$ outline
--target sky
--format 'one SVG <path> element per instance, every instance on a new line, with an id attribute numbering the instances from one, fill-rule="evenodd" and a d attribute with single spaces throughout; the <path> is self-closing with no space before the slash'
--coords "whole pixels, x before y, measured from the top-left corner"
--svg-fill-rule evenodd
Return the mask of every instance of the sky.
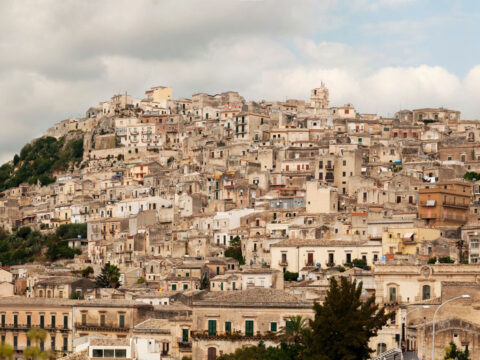
<path id="1" fill-rule="evenodd" d="M 311 89 L 324 82 L 329 89 L 332 107 L 352 103 L 359 112 L 391 116 L 400 109 L 441 106 L 461 110 L 464 119 L 480 119 L 480 1 L 422 0 L 173 0 L 105 0 L 0 0 L 0 163 L 9 160 L 28 142 L 57 122 L 70 117 L 81 117 L 89 107 L 109 99 L 114 94 L 127 92 L 136 98 L 143 98 L 145 89 L 160 85 L 172 87 L 174 98 L 188 97 L 197 92 L 217 93 L 230 90 L 237 91 L 248 100 L 308 99 Z"/>

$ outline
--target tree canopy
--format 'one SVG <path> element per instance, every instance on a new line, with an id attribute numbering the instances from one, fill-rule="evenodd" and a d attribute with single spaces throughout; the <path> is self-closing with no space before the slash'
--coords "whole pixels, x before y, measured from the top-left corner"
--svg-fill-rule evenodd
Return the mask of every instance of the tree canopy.
<path id="1" fill-rule="evenodd" d="M 466 351 L 459 350 L 454 342 L 450 342 L 449 346 L 445 348 L 445 355 L 444 360 L 470 360 L 469 352 L 468 348 L 464 350 Z"/>
<path id="2" fill-rule="evenodd" d="M 9 233 L 0 229 L 0 262 L 4 265 L 11 265 L 22 264 L 39 260 L 45 260 L 54 261 L 65 258 L 73 258 L 77 254 L 81 254 L 81 249 L 69 248 L 67 239 L 76 236 L 69 236 L 72 234 L 82 234 L 86 236 L 86 224 L 66 224 L 61 226 L 57 229 L 56 233 L 44 234 L 39 231 L 33 231 L 30 227 L 26 226 Z M 46 250 L 45 254 L 42 253 L 45 248 Z"/>
<path id="3" fill-rule="evenodd" d="M 238 260 L 240 265 L 244 265 L 245 263 L 245 259 L 242 253 L 241 244 L 240 238 L 237 236 L 231 240 L 230 245 L 226 250 L 224 255 L 226 256 L 224 257 L 230 257 L 235 259 Z"/>
<path id="4" fill-rule="evenodd" d="M 362 284 L 350 280 L 342 276 L 339 284 L 335 278 L 331 278 L 328 292 L 323 304 L 315 303 L 314 307 L 315 313 L 315 319 L 310 321 L 311 332 L 306 333 L 304 342 L 305 348 L 301 359 L 308 360 L 326 360 L 333 359 L 356 360 L 369 359 L 373 350 L 368 347 L 369 340 L 392 318 L 394 314 L 386 313 L 385 308 L 375 305 L 374 296 L 372 296 L 365 301 L 361 302 Z"/>
<path id="5" fill-rule="evenodd" d="M 300 344 L 289 344 L 282 342 L 279 347 L 274 347 L 272 346 L 266 347 L 264 343 L 260 342 L 257 346 L 250 346 L 237 349 L 234 353 L 221 355 L 217 360 L 289 360 L 298 359 L 302 348 Z"/>
<path id="6" fill-rule="evenodd" d="M 25 182 L 32 184 L 39 182 L 42 186 L 55 182 L 55 178 L 52 173 L 57 170 L 66 170 L 73 164 L 78 164 L 82 161 L 83 155 L 83 138 L 74 139 L 67 142 L 64 138 L 57 139 L 49 136 L 38 139 L 24 146 L 20 152 L 14 156 L 13 161 L 0 166 L 0 191 L 10 188 L 16 187 Z"/>
<path id="7" fill-rule="evenodd" d="M 341 276 L 340 284 L 334 277 L 330 281 L 330 286 L 323 304 L 314 303 L 315 316 L 313 320 L 307 320 L 300 316 L 293 316 L 288 319 L 285 326 L 281 328 L 278 334 L 278 338 L 281 342 L 279 347 L 267 347 L 261 342 L 256 346 L 245 347 L 238 349 L 233 353 L 220 356 L 217 360 L 254 360 L 258 359 L 281 360 L 329 360 L 333 359 L 352 360 L 363 360 L 370 359 L 370 355 L 373 351 L 368 346 L 369 342 L 394 314 L 384 312 L 386 308 L 380 308 L 375 304 L 373 295 L 365 301 L 361 301 L 362 289 L 362 284 Z"/>
<path id="8" fill-rule="evenodd" d="M 120 285 L 120 273 L 119 268 L 115 265 L 111 265 L 110 263 L 106 263 L 102 269 L 101 274 L 96 277 L 96 283 L 98 287 L 105 288 L 118 288 Z"/>

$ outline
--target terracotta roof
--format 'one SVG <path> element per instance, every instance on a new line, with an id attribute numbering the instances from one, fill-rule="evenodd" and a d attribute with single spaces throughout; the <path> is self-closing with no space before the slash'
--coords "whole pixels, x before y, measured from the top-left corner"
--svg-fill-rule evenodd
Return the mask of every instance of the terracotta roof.
<path id="1" fill-rule="evenodd" d="M 311 307 L 311 303 L 307 302 L 296 296 L 282 290 L 262 288 L 253 288 L 241 291 L 224 291 L 207 293 L 205 297 L 201 300 L 193 302 L 193 306 L 210 306 L 217 307 L 219 306 L 230 307 L 228 306 L 237 307 Z"/>

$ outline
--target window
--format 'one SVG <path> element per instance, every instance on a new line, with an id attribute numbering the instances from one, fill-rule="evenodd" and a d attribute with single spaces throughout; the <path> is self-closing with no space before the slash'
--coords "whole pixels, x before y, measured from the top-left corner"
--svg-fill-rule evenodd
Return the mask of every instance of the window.
<path id="1" fill-rule="evenodd" d="M 216 320 L 208 320 L 208 334 L 211 335 L 216 335 Z"/>
<path id="2" fill-rule="evenodd" d="M 86 321 L 87 317 L 86 313 L 83 313 L 82 316 L 82 325 L 86 326 L 84 325 L 86 325 Z"/>
<path id="3" fill-rule="evenodd" d="M 56 317 L 57 316 L 53 315 L 51 317 L 51 327 L 54 328 L 56 327 Z"/>
<path id="4" fill-rule="evenodd" d="M 51 337 L 51 350 L 55 350 L 56 346 L 55 341 L 55 337 L 53 334 Z"/>
<path id="5" fill-rule="evenodd" d="M 119 314 L 119 325 L 121 328 L 125 327 L 125 315 L 121 314 L 120 316 Z"/>
<path id="6" fill-rule="evenodd" d="M 397 300 L 397 291 L 396 287 L 390 287 L 389 290 L 389 301 L 392 302 L 396 302 Z"/>
<path id="7" fill-rule="evenodd" d="M 40 328 L 44 328 L 44 315 L 40 315 Z"/>
<path id="8" fill-rule="evenodd" d="M 107 358 L 113 358 L 114 356 L 114 349 L 105 349 L 103 350 L 104 352 L 104 357 Z"/>
<path id="9" fill-rule="evenodd" d="M 231 333 L 231 323 L 230 321 L 226 321 L 225 324 L 225 332 L 230 333 Z"/>
<path id="10" fill-rule="evenodd" d="M 431 289 L 430 285 L 423 285 L 422 290 L 422 300 L 429 300 L 431 295 Z"/>
<path id="11" fill-rule="evenodd" d="M 103 349 L 93 349 L 92 353 L 92 357 L 97 358 L 103 358 Z"/>
<path id="12" fill-rule="evenodd" d="M 101 314 L 100 317 L 100 326 L 105 326 L 105 314 Z"/>
<path id="13" fill-rule="evenodd" d="M 176 284 L 172 284 L 172 291 L 176 291 L 177 289 L 177 285 Z"/>
<path id="14" fill-rule="evenodd" d="M 66 351 L 68 350 L 68 339 L 67 337 L 63 337 L 63 350 Z"/>
<path id="15" fill-rule="evenodd" d="M 31 326 L 31 315 L 27 315 L 27 328 L 30 328 Z"/>
<path id="16" fill-rule="evenodd" d="M 182 329 L 182 342 L 188 342 L 189 338 L 189 330 L 187 327 L 186 329 Z"/>
<path id="17" fill-rule="evenodd" d="M 19 336 L 15 335 L 13 337 L 13 344 L 15 350 L 18 346 L 18 337 Z"/>
<path id="18" fill-rule="evenodd" d="M 183 290 L 188 290 L 188 284 L 183 284 Z"/>
<path id="19" fill-rule="evenodd" d="M 334 263 L 334 255 L 333 253 L 329 253 L 328 256 L 328 260 L 330 265 L 333 265 Z"/>
<path id="20" fill-rule="evenodd" d="M 252 320 L 246 320 L 245 323 L 245 335 L 248 336 L 253 336 L 254 334 L 254 321 Z"/>
<path id="21" fill-rule="evenodd" d="M 13 316 L 13 324 L 15 328 L 18 326 L 18 316 L 19 315 L 15 314 Z"/>
<path id="22" fill-rule="evenodd" d="M 270 325 L 270 331 L 272 332 L 276 332 L 277 330 L 277 323 L 275 322 L 271 322 Z"/>
<path id="23" fill-rule="evenodd" d="M 5 314 L 1 314 L 1 323 L 2 327 L 5 327 Z"/>

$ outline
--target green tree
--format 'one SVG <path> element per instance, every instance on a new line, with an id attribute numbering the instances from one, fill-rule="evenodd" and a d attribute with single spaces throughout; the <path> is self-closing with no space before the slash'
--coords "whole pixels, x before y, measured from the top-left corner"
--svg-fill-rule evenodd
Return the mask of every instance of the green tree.
<path id="1" fill-rule="evenodd" d="M 82 277 L 86 278 L 90 278 L 94 273 L 94 270 L 92 266 L 88 266 L 81 271 Z"/>
<path id="2" fill-rule="evenodd" d="M 314 303 L 315 316 L 314 320 L 310 320 L 310 326 L 312 330 L 306 333 L 304 340 L 305 349 L 302 355 L 302 360 L 328 360 L 332 359 L 355 360 L 369 359 L 372 351 L 368 346 L 369 340 L 393 317 L 392 313 L 387 314 L 384 307 L 380 308 L 375 303 L 374 295 L 364 302 L 359 299 L 362 293 L 362 283 L 357 283 L 345 277 L 341 277 L 340 285 L 335 278 L 331 278 L 328 292 L 323 304 Z"/>
<path id="3" fill-rule="evenodd" d="M 118 288 L 120 285 L 120 272 L 118 267 L 107 262 L 102 269 L 101 274 L 97 276 L 96 281 L 97 286 L 103 288 Z"/>
<path id="4" fill-rule="evenodd" d="M 224 253 L 225 257 L 230 257 L 235 259 L 239 262 L 240 266 L 245 264 L 245 259 L 242 253 L 241 245 L 241 241 L 239 237 L 240 236 L 235 236 L 230 242 L 230 246 L 226 249 Z"/>
<path id="5" fill-rule="evenodd" d="M 296 281 L 298 279 L 299 273 L 295 272 L 284 271 L 284 280 L 287 281 Z"/>
<path id="6" fill-rule="evenodd" d="M 307 319 L 299 315 L 293 316 L 287 319 L 285 326 L 280 329 L 279 334 L 287 343 L 293 343 L 300 344 L 303 340 L 304 337 L 310 330 Z"/>
<path id="7" fill-rule="evenodd" d="M 14 351 L 13 347 L 10 344 L 2 343 L 0 345 L 0 359 L 5 360 L 11 360 L 13 359 Z"/>
<path id="8" fill-rule="evenodd" d="M 24 358 L 29 359 L 35 360 L 36 359 L 40 359 L 44 360 L 53 358 L 53 354 L 48 351 L 42 351 L 40 345 L 42 343 L 44 343 L 47 335 L 47 332 L 43 329 L 33 328 L 28 331 L 27 336 L 30 340 L 32 345 L 25 348 L 23 352 Z"/>
<path id="9" fill-rule="evenodd" d="M 293 360 L 298 359 L 302 349 L 300 345 L 294 344 L 288 344 L 283 342 L 277 347 L 270 346 L 266 348 L 265 343 L 261 342 L 256 346 L 250 346 L 237 349 L 234 353 L 221 355 L 216 360 Z"/>
<path id="10" fill-rule="evenodd" d="M 207 272 L 205 272 L 202 277 L 201 280 L 200 285 L 200 289 L 202 290 L 209 289 L 210 285 L 210 283 L 208 277 Z"/>
<path id="11" fill-rule="evenodd" d="M 468 347 L 465 351 L 459 350 L 454 342 L 450 342 L 449 346 L 445 348 L 445 355 L 444 360 L 470 360 Z"/>
<path id="12" fill-rule="evenodd" d="M 473 171 L 471 172 L 466 172 L 463 177 L 465 180 L 469 180 L 471 181 L 476 180 L 480 180 L 480 173 L 478 173 Z"/>
<path id="13" fill-rule="evenodd" d="M 137 279 L 137 282 L 135 283 L 140 284 L 146 283 L 146 279 L 142 277 L 138 278 L 140 279 Z"/>
<path id="14" fill-rule="evenodd" d="M 367 270 L 371 269 L 367 266 L 367 265 L 366 261 L 364 259 L 360 259 L 356 258 L 357 259 L 353 259 L 352 263 L 353 267 L 355 267 Z"/>

